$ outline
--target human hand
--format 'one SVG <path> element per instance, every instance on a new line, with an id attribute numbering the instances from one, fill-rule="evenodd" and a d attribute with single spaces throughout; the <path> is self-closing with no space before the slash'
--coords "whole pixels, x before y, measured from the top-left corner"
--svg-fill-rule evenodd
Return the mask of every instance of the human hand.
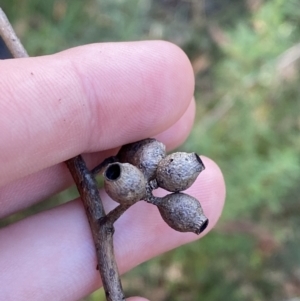
<path id="1" fill-rule="evenodd" d="M 0 190 L 1 217 L 9 215 L 55 194 L 73 184 L 71 176 L 63 161 L 85 152 L 84 158 L 91 168 L 113 153 L 121 145 L 149 137 L 154 137 L 166 144 L 169 150 L 181 144 L 188 135 L 193 123 L 195 105 L 193 100 L 194 78 L 190 63 L 182 51 L 172 44 L 164 42 L 137 42 L 97 44 L 75 48 L 54 55 L 34 58 L 0 61 L 0 89 L 1 93 L 0 132 L 1 139 L 0 158 L 1 163 Z M 0 230 L 0 300 L 79 300 L 100 286 L 99 274 L 96 268 L 96 258 L 92 237 L 82 204 L 78 199 L 53 209 L 33 216 Z M 140 263 L 166 251 L 199 238 L 195 234 L 175 232 L 163 221 L 155 206 L 140 201 L 132 207 L 116 222 L 115 251 L 120 272 L 124 273 Z M 219 169 L 210 159 L 202 158 L 206 168 L 187 192 L 199 200 L 210 222 L 208 228 L 200 237 L 206 234 L 216 223 L 221 213 L 225 195 L 224 181 Z M 107 211 L 115 205 L 102 190 L 101 195 Z M 132 301 L 145 300 L 137 297 L 127 299 Z"/>

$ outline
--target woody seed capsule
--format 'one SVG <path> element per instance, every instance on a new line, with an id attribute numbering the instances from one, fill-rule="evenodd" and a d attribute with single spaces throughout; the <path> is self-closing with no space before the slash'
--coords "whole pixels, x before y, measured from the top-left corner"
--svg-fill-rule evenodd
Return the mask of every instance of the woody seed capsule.
<path id="1" fill-rule="evenodd" d="M 205 230 L 209 222 L 207 218 L 204 214 L 201 206 L 197 199 L 194 198 L 189 195 L 182 193 L 174 193 L 167 195 L 161 199 L 156 204 L 164 221 L 172 228 L 180 232 L 191 232 L 199 234 Z"/>
<path id="2" fill-rule="evenodd" d="M 117 202 L 121 204 L 132 204 L 140 200 L 145 197 L 146 193 L 146 181 L 144 176 L 140 170 L 136 167 L 128 163 L 111 163 L 106 169 L 104 173 L 104 186 L 105 190 L 110 197 Z"/>
<path id="3" fill-rule="evenodd" d="M 120 161 L 124 163 L 126 162 L 131 164 L 139 168 L 145 176 L 148 181 L 153 180 L 155 176 L 155 172 L 159 161 L 166 156 L 166 149 L 164 144 L 152 138 L 142 140 L 122 146 L 117 156 Z"/>
<path id="4" fill-rule="evenodd" d="M 195 153 L 176 152 L 178 153 L 173 153 L 167 156 L 159 162 L 156 172 L 156 179 L 159 187 L 163 188 L 171 192 L 177 192 L 185 190 L 191 186 L 194 182 L 201 171 L 205 169 L 204 165 L 202 161 L 199 156 Z"/>

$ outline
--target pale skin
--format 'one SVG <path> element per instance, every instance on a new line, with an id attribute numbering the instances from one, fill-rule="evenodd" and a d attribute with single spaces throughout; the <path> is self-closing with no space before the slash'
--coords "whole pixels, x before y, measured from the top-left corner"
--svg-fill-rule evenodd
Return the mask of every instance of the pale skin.
<path id="1" fill-rule="evenodd" d="M 194 79 L 192 68 L 186 56 L 178 47 L 166 42 L 147 42 L 96 44 L 74 48 L 51 56 L 0 61 L 0 135 L 1 139 L 0 156 L 1 167 L 0 176 L 0 218 L 11 214 L 47 198 L 72 185 L 72 180 L 64 161 L 81 153 L 85 153 L 84 157 L 91 168 L 110 155 L 121 145 L 149 137 L 154 137 L 166 144 L 169 151 L 178 146 L 186 139 L 192 127 L 195 111 L 195 103 L 193 99 Z M 31 217 L 0 230 L 0 300 L 61 300 L 66 301 L 77 300 L 89 294 L 101 285 L 96 265 L 95 251 L 87 219 L 79 199 Z M 116 257 L 121 274 L 128 271 L 140 263 L 166 251 L 200 238 L 194 234 L 175 232 L 164 223 L 155 207 L 142 201 L 130 208 L 116 223 L 115 242 Z M 187 192 L 198 199 L 210 221 L 208 228 L 200 237 L 207 234 L 215 225 L 222 212 L 225 195 L 225 186 L 221 171 L 213 161 L 202 157 L 206 169 Z M 101 195 L 107 210 L 116 205 L 101 190 Z M 141 301 L 145 298 L 133 297 L 129 301 Z"/>

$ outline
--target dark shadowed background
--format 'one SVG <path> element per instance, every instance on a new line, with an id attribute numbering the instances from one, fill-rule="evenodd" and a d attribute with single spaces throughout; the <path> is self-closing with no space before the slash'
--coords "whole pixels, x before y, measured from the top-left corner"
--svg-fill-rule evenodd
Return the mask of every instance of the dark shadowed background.
<path id="1" fill-rule="evenodd" d="M 0 0 L 2 6 L 31 56 L 49 54 L 71 47 L 93 42 L 156 39 L 168 40 L 182 47 L 191 59 L 196 79 L 197 116 L 193 132 L 181 150 L 195 151 L 212 158 L 222 167 L 227 185 L 227 200 L 223 215 L 215 230 L 200 241 L 180 248 L 143 264 L 122 278 L 127 295 L 142 295 L 154 301 L 222 301 L 226 300 L 237 301 L 255 300 L 284 301 L 300 300 L 300 156 L 300 96 L 299 73 L 300 45 L 300 1 L 294 0 L 140 0 L 54 0 L 45 1 L 35 0 Z M 65 202 L 76 195 L 73 188 L 31 208 L 0 221 L 2 227 L 27 216 Z M 100 290 L 83 300 L 105 300 Z M 7 56 L 0 42 L 0 56 Z"/>

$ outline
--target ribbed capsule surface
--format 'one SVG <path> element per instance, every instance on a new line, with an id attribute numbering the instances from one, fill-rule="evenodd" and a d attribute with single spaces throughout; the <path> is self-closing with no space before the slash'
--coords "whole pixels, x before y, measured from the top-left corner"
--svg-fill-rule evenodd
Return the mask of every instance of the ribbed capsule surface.
<path id="1" fill-rule="evenodd" d="M 136 167 L 128 163 L 111 163 L 106 169 L 104 173 L 104 186 L 105 190 L 110 197 L 117 202 L 121 204 L 132 204 L 140 200 L 145 197 L 146 191 L 146 181 L 144 176 L 140 170 Z"/>
<path id="2" fill-rule="evenodd" d="M 142 140 L 122 146 L 117 156 L 120 161 L 124 163 L 126 162 L 131 164 L 139 168 L 145 176 L 147 180 L 151 180 L 154 178 L 157 167 L 160 160 L 166 156 L 166 148 L 164 144 L 152 138 Z"/>
<path id="3" fill-rule="evenodd" d="M 199 234 L 205 230 L 208 224 L 208 219 L 204 214 L 201 206 L 198 200 L 186 194 L 182 193 L 172 193 L 162 198 L 160 202 L 156 204 L 164 221 L 172 228 L 180 232 L 191 232 Z"/>
<path id="4" fill-rule="evenodd" d="M 171 154 L 167 156 L 159 162 L 156 172 L 156 179 L 159 187 L 163 188 L 171 192 L 177 192 L 185 190 L 191 186 L 194 182 L 201 171 L 205 169 L 204 165 L 202 161 L 199 156 L 195 153 L 176 152 Z"/>

